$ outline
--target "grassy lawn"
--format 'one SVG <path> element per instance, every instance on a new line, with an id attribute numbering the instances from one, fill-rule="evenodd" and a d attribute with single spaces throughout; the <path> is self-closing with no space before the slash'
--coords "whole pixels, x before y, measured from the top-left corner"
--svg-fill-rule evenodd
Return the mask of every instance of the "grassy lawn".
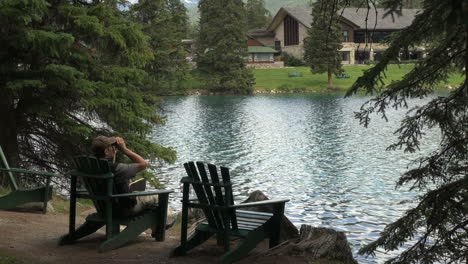
<path id="1" fill-rule="evenodd" d="M 330 88 L 327 83 L 327 74 L 312 74 L 308 67 L 293 67 L 291 68 L 267 69 L 255 69 L 253 70 L 256 80 L 255 90 L 262 91 L 266 91 L 277 90 L 287 92 L 312 90 L 313 91 L 322 91 Z M 334 78 L 334 88 L 339 90 L 344 91 L 351 87 L 351 86 L 358 77 L 362 75 L 364 70 L 371 68 L 373 66 L 362 66 L 353 65 L 349 66 L 344 66 L 343 69 L 351 78 L 341 79 Z M 394 80 L 399 80 L 415 66 L 413 65 L 408 64 L 404 65 L 389 65 L 386 79 L 389 83 Z M 448 84 L 455 85 L 462 83 L 463 77 L 459 74 L 453 74 L 448 81 Z M 302 73 L 302 77 L 288 77 L 288 74 L 293 72 L 297 72 L 300 76 Z M 438 88 L 443 88 L 447 85 L 442 82 Z"/>

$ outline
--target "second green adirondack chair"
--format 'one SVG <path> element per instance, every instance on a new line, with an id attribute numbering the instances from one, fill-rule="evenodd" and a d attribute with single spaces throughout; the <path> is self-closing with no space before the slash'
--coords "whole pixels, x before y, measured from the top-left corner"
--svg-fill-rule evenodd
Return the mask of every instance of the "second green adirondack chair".
<path id="1" fill-rule="evenodd" d="M 55 174 L 47 172 L 36 171 L 14 168 L 10 168 L 2 149 L 0 145 L 0 173 L 4 173 L 6 175 L 10 185 L 11 192 L 4 196 L 0 197 L 0 209 L 12 209 L 24 204 L 32 202 L 39 202 L 43 203 L 43 213 L 47 213 L 47 203 L 52 197 L 51 177 L 57 176 Z M 15 175 L 42 176 L 46 177 L 46 181 L 45 186 L 31 187 L 21 186 L 16 180 Z"/>
<path id="2" fill-rule="evenodd" d="M 225 253 L 221 258 L 220 263 L 232 263 L 243 257 L 265 239 L 269 239 L 270 248 L 279 244 L 281 222 L 283 218 L 285 203 L 290 200 L 269 200 L 235 205 L 229 171 L 227 167 L 220 167 L 221 178 L 216 165 L 190 162 L 184 164 L 188 177 L 182 178 L 183 188 L 181 238 L 181 244 L 172 252 L 173 256 L 185 255 L 187 251 L 201 244 L 214 235 L 217 236 L 218 244 L 224 246 Z M 206 221 L 198 225 L 192 235 L 188 237 L 188 208 L 199 208 L 205 213 Z M 273 213 L 269 213 L 241 210 L 243 208 L 253 207 L 267 205 L 273 206 Z M 230 237 L 239 237 L 243 239 L 234 249 L 230 249 Z M 190 198 L 190 186 L 194 189 L 197 199 Z"/>

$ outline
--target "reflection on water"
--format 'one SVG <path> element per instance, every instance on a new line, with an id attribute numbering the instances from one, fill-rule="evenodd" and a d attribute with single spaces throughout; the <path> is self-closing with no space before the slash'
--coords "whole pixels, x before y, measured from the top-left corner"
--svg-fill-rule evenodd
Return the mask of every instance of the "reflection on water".
<path id="1" fill-rule="evenodd" d="M 385 226 L 398 218 L 411 204 L 417 194 L 406 189 L 395 189 L 395 182 L 399 175 L 406 170 L 409 162 L 417 156 L 403 153 L 385 151 L 386 147 L 396 141 L 394 133 L 405 111 L 396 111 L 389 113 L 390 123 L 375 117 L 369 128 L 361 127 L 353 114 L 368 98 L 345 98 L 333 95 L 264 95 L 259 96 L 205 96 L 167 97 L 164 105 L 167 124 L 154 128 L 153 141 L 162 145 L 174 148 L 178 154 L 178 161 L 173 165 L 164 165 L 157 174 L 166 185 L 178 191 L 172 201 L 172 206 L 178 207 L 180 198 L 179 181 L 185 174 L 182 163 L 188 161 L 204 161 L 230 168 L 236 198 L 243 201 L 251 191 L 261 190 L 271 198 L 291 198 L 286 208 L 286 214 L 295 225 L 305 224 L 329 227 L 346 232 L 354 253 L 363 245 L 377 238 Z M 438 134 L 430 130 L 426 138 L 430 144 L 423 146 L 422 154 L 436 147 L 438 141 Z M 360 263 L 380 263 L 389 256 L 382 253 L 373 258 L 366 259 L 354 254 Z"/>

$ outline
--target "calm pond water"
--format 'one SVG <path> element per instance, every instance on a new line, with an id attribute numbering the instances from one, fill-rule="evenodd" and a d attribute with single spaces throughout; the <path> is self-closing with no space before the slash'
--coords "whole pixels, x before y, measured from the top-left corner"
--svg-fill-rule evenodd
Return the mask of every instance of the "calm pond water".
<path id="1" fill-rule="evenodd" d="M 178 161 L 173 165 L 164 164 L 157 174 L 167 187 L 177 189 L 171 206 L 180 207 L 180 178 L 186 175 L 182 164 L 187 161 L 204 161 L 230 168 L 236 197 L 240 202 L 253 190 L 262 190 L 269 198 L 288 198 L 292 200 L 286 205 L 286 215 L 295 225 L 307 224 L 332 228 L 345 232 L 359 263 L 381 263 L 391 255 L 381 252 L 371 259 L 355 254 L 361 246 L 376 239 L 385 226 L 398 218 L 411 206 L 417 193 L 402 189 L 395 189 L 395 183 L 400 174 L 406 170 L 411 160 L 435 148 L 438 143 L 438 134 L 430 130 L 425 137 L 429 143 L 423 146 L 421 153 L 411 155 L 396 151 L 386 151 L 386 147 L 397 139 L 393 133 L 399 126 L 399 122 L 406 111 L 392 111 L 389 115 L 390 121 L 386 122 L 375 116 L 369 128 L 363 128 L 353 115 L 368 98 L 358 97 L 345 99 L 340 95 L 258 95 L 254 96 L 204 96 L 166 97 L 163 105 L 168 123 L 154 129 L 153 140 L 162 145 L 174 148 L 178 154 Z M 419 104 L 423 101 L 414 101 L 413 104 Z"/>

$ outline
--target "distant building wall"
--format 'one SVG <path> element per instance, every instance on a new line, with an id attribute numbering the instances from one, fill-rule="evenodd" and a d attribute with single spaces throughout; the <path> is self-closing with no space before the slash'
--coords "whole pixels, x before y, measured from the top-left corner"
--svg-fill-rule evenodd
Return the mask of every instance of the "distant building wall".
<path id="1" fill-rule="evenodd" d="M 342 50 L 341 48 L 340 52 L 342 53 L 342 58 L 344 52 L 346 55 L 342 60 L 342 64 L 355 64 L 355 43 L 350 42 L 341 43 L 343 44 Z"/>
<path id="2" fill-rule="evenodd" d="M 343 42 L 350 42 L 354 42 L 354 31 L 353 27 L 349 26 L 348 24 L 342 23 L 341 24 L 342 31 L 347 31 L 348 33 L 348 40 L 346 41 L 343 39 Z"/>
<path id="3" fill-rule="evenodd" d="M 285 52 L 294 56 L 302 59 L 304 54 L 304 39 L 307 35 L 307 30 L 308 30 L 303 24 L 299 23 L 298 29 L 299 39 L 299 44 L 297 45 L 291 45 L 285 46 L 284 43 L 284 22 L 283 22 L 276 28 L 275 32 L 276 40 L 281 42 L 281 46 L 282 52 Z"/>
<path id="4" fill-rule="evenodd" d="M 247 63 L 246 66 L 248 68 L 264 69 L 277 68 L 283 68 L 284 66 L 284 62 L 280 61 L 276 61 L 273 63 Z"/>
<path id="5" fill-rule="evenodd" d="M 282 50 L 284 47 L 284 22 L 281 22 L 277 28 L 276 28 L 274 32 L 275 34 L 275 39 L 276 41 L 280 41 Z"/>

